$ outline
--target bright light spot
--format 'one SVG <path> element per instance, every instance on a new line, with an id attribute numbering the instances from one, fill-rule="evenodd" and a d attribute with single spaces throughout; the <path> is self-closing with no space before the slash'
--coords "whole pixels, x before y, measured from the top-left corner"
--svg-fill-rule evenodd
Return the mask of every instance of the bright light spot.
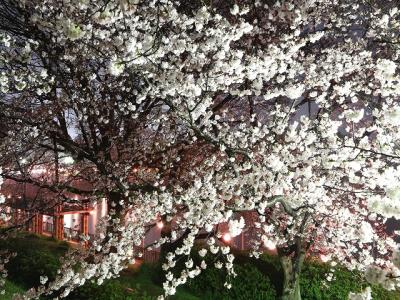
<path id="1" fill-rule="evenodd" d="M 32 174 L 35 175 L 40 175 L 46 172 L 46 169 L 43 167 L 34 167 L 32 170 Z"/>
<path id="2" fill-rule="evenodd" d="M 165 226 L 164 225 L 162 221 L 158 222 L 157 221 L 157 226 L 160 230 L 161 229 Z"/>
<path id="3" fill-rule="evenodd" d="M 231 235 L 229 233 L 225 233 L 222 238 L 225 242 L 230 242 L 232 239 Z"/>
<path id="4" fill-rule="evenodd" d="M 324 255 L 322 254 L 320 257 L 321 261 L 326 263 L 327 262 L 330 260 L 330 256 Z"/>
<path id="5" fill-rule="evenodd" d="M 66 157 L 61 158 L 61 162 L 64 164 L 69 165 L 74 163 L 74 159 L 70 156 L 66 156 Z"/>
<path id="6" fill-rule="evenodd" d="M 26 164 L 27 162 L 28 161 L 24 158 L 20 160 L 21 165 L 22 164 Z"/>
<path id="7" fill-rule="evenodd" d="M 264 243 L 265 247 L 270 250 L 272 250 L 276 249 L 276 246 L 274 242 L 270 240 L 265 240 Z"/>

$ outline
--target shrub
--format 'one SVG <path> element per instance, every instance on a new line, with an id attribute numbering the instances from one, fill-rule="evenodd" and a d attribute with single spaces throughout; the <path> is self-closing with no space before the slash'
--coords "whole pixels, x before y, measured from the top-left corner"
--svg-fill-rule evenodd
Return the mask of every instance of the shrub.
<path id="1" fill-rule="evenodd" d="M 202 299 L 217 299 L 226 300 L 230 299 L 245 300 L 251 299 L 258 300 L 271 300 L 276 299 L 276 292 L 268 277 L 264 276 L 254 265 L 248 263 L 243 265 L 235 265 L 236 277 L 231 279 L 232 288 L 228 290 L 224 287 L 224 283 L 226 280 L 226 275 L 224 271 L 216 269 L 211 266 L 205 270 L 196 278 L 190 281 L 188 285 L 189 290 L 193 291 L 195 294 L 202 295 Z"/>
<path id="2" fill-rule="evenodd" d="M 65 299 L 74 300 L 78 299 L 83 300 L 105 300 L 103 299 L 112 300 L 154 300 L 155 298 L 150 296 L 143 292 L 141 288 L 138 284 L 133 288 L 127 288 L 121 283 L 117 280 L 108 280 L 100 286 L 94 283 L 88 282 L 83 286 L 79 288 Z"/>
<path id="3" fill-rule="evenodd" d="M 369 284 L 364 281 L 360 273 L 356 271 L 350 271 L 340 266 L 332 268 L 329 264 L 324 264 L 316 262 L 311 262 L 309 261 L 304 265 L 300 281 L 302 298 L 304 300 L 338 300 L 347 299 L 349 292 L 359 292 Z M 372 286 L 372 298 L 382 300 L 399 300 L 400 296 L 398 292 L 392 292 L 385 290 L 379 286 Z M 326 279 L 326 275 L 332 271 L 330 270 L 334 270 L 333 274 L 334 276 L 332 280 L 328 282 Z"/>
<path id="4" fill-rule="evenodd" d="M 12 258 L 7 265 L 7 268 L 10 280 L 26 288 L 39 285 L 40 276 L 46 275 L 50 280 L 55 278 L 55 276 L 60 265 L 59 258 L 60 255 L 65 252 L 68 247 L 63 243 L 56 243 L 46 238 L 41 238 L 35 235 L 29 234 L 22 234 L 15 238 L 11 238 L 0 242 L 0 249 L 7 249 L 18 254 L 17 256 Z"/>
<path id="5" fill-rule="evenodd" d="M 26 251 L 20 251 L 16 257 L 11 260 L 7 267 L 9 273 L 10 279 L 19 284 L 25 287 L 29 287 L 36 286 L 40 284 L 39 280 L 40 276 L 46 275 L 50 280 L 55 278 L 58 269 L 60 265 L 58 258 L 53 255 L 52 253 L 42 252 L 39 250 L 30 249 Z"/>
<path id="6" fill-rule="evenodd" d="M 5 292 L 5 294 L 0 296 L 2 300 L 11 300 L 13 299 L 13 295 L 15 294 L 24 292 L 24 291 L 21 287 L 6 279 L 5 282 L 4 288 Z"/>

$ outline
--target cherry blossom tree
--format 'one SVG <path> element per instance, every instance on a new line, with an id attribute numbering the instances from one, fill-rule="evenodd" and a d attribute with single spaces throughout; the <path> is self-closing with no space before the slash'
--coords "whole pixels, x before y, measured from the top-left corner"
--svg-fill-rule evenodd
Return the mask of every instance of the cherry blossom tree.
<path id="1" fill-rule="evenodd" d="M 1 130 L 1 175 L 3 179 L 29 183 L 53 193 L 51 205 L 71 202 L 70 193 L 81 195 L 81 201 L 93 202 L 105 197 L 110 212 L 99 226 L 98 235 L 87 249 L 74 251 L 68 254 L 56 279 L 26 293 L 25 299 L 49 293 L 64 298 L 73 289 L 91 279 L 101 284 L 104 279 L 114 277 L 140 254 L 132 246 L 140 245 L 147 229 L 161 219 L 168 225 L 154 247 L 170 245 L 163 268 L 166 272 L 165 296 L 174 294 L 177 286 L 198 275 L 207 263 L 195 265 L 190 255 L 196 239 L 203 238 L 206 246 L 198 253 L 203 257 L 208 251 L 218 257 L 215 266 L 227 270 L 227 288 L 234 273 L 231 249 L 222 242 L 219 224 L 227 223 L 232 238 L 254 224 L 257 232 L 251 254 L 257 256 L 267 247 L 276 249 L 284 271 L 283 299 L 300 299 L 299 280 L 304 259 L 311 255 L 363 271 L 369 282 L 382 284 L 389 289 L 397 288 L 400 265 L 396 245 L 385 230 L 386 219 L 400 215 L 399 125 L 400 121 L 398 59 L 398 37 L 399 15 L 395 2 L 303 0 L 281 1 L 180 1 L 166 0 L 42 1 L 5 0 L 0 5 L 0 51 Z M 258 214 L 255 223 L 249 225 L 239 214 L 246 211 Z M 178 276 L 172 272 L 177 261 L 184 259 L 186 268 Z M 90 189 L 80 189 L 74 184 L 78 179 L 90 183 Z M 33 213 L 46 209 L 41 204 L 29 207 Z M 350 294 L 349 298 L 368 297 L 369 289 L 362 294 Z M 46 166 L 46 172 L 38 172 L 38 166 Z"/>

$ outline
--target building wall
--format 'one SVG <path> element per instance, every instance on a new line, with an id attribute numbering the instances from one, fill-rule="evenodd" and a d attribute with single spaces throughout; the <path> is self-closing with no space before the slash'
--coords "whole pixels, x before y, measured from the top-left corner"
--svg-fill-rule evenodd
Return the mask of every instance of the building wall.
<path id="1" fill-rule="evenodd" d="M 107 204 L 105 199 L 101 199 L 95 206 L 94 209 L 90 212 L 89 217 L 88 228 L 89 226 L 89 234 L 94 234 L 95 232 L 96 226 L 99 221 L 102 217 L 106 216 L 107 212 Z"/>

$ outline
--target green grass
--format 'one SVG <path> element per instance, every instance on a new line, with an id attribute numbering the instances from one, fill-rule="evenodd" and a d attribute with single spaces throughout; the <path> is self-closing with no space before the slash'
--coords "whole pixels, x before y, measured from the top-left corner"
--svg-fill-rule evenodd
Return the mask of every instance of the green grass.
<path id="1" fill-rule="evenodd" d="M 161 286 L 156 283 L 155 277 L 157 266 L 144 264 L 138 269 L 128 269 L 121 272 L 120 277 L 116 279 L 106 281 L 102 286 L 97 286 L 96 284 L 90 283 L 80 288 L 66 299 L 73 300 L 79 299 L 84 300 L 101 300 L 105 299 L 118 300 L 151 300 L 156 299 L 159 295 L 163 294 L 163 290 Z M 200 300 L 200 298 L 187 291 L 185 288 L 179 288 L 174 296 L 169 298 L 173 300 Z"/>
<path id="2" fill-rule="evenodd" d="M 6 294 L 0 296 L 1 300 L 11 300 L 14 293 L 20 293 L 32 287 L 41 274 L 45 275 L 54 274 L 59 266 L 58 260 L 68 249 L 68 244 L 46 237 L 41 237 L 30 234 L 21 234 L 16 237 L 0 242 L 0 250 L 6 248 L 13 250 L 19 253 L 6 267 L 9 271 L 5 286 Z M 131 268 L 123 271 L 119 278 L 107 281 L 101 286 L 92 283 L 80 288 L 66 299 L 73 300 L 153 300 L 163 293 L 161 282 L 161 268 L 156 265 L 142 264 L 139 269 Z M 359 291 L 367 285 L 359 273 L 345 270 L 338 267 L 335 276 L 337 280 L 331 281 L 328 287 L 324 287 L 325 275 L 330 269 L 328 265 L 315 261 L 308 260 L 304 267 L 301 283 L 303 300 L 339 300 L 346 299 L 349 291 Z M 238 265 L 243 266 L 249 264 L 253 266 L 253 274 L 258 276 L 256 280 L 262 281 L 261 277 L 269 278 L 272 287 L 280 294 L 282 286 L 282 274 L 277 256 L 264 255 L 259 259 L 249 258 L 246 253 L 237 252 L 235 261 Z M 223 285 L 224 278 L 215 281 L 212 276 L 206 275 L 197 279 L 204 280 L 196 286 L 187 285 L 178 288 L 177 293 L 169 299 L 176 300 L 192 300 L 217 299 L 209 291 L 213 285 L 216 290 L 222 290 L 216 285 Z M 373 300 L 400 300 L 400 291 L 392 292 L 385 291 L 380 287 L 373 287 Z M 249 287 L 245 276 L 243 280 L 239 280 L 240 290 L 247 291 Z M 245 299 L 243 293 L 239 292 L 232 300 Z"/>
<path id="3" fill-rule="evenodd" d="M 70 247 L 68 243 L 64 241 L 59 241 L 52 237 L 48 236 L 42 236 L 31 233 L 22 232 L 13 237 L 11 237 L 6 240 L 0 240 L 0 249 L 5 247 L 13 249 L 19 249 L 23 248 L 28 247 L 32 249 L 42 249 L 46 251 L 52 252 L 53 254 L 58 256 L 63 255 L 66 251 Z"/>
<path id="4" fill-rule="evenodd" d="M 8 279 L 21 286 L 27 289 L 38 285 L 40 276 L 46 276 L 50 279 L 54 279 L 57 271 L 60 265 L 59 259 L 68 249 L 68 244 L 64 242 L 60 242 L 48 237 L 40 237 L 36 235 L 27 233 L 21 233 L 14 237 L 9 238 L 6 240 L 0 240 L 0 250 L 7 250 L 11 252 L 17 253 L 17 256 L 10 259 L 10 261 L 6 266 L 8 273 Z"/>
<path id="5" fill-rule="evenodd" d="M 28 233 L 21 233 L 16 236 L 5 240 L 0 240 L 0 249 L 7 249 L 19 253 L 16 257 L 12 259 L 6 267 L 9 271 L 9 275 L 5 285 L 6 295 L 0 295 L 1 300 L 11 299 L 13 293 L 20 293 L 32 287 L 38 280 L 40 275 L 45 275 L 50 277 L 54 276 L 59 266 L 58 259 L 68 250 L 69 246 L 66 242 L 60 242 L 51 237 L 40 236 Z M 142 296 L 145 295 L 149 299 L 156 299 L 163 291 L 162 287 L 154 281 L 154 275 L 157 271 L 155 266 L 143 264 L 140 270 L 129 269 L 122 272 L 119 278 L 113 280 L 116 284 L 115 289 L 126 289 L 126 299 L 130 299 L 131 290 L 137 292 Z M 170 299 L 177 300 L 198 300 L 201 299 L 193 295 L 181 287 L 175 296 Z M 79 299 L 92 299 L 91 296 L 85 296 Z M 72 297 L 70 299 L 76 300 L 76 298 Z M 135 298 L 131 298 L 136 300 L 136 293 Z M 90 292 L 94 291 L 93 288 Z"/>
<path id="6" fill-rule="evenodd" d="M 21 293 L 25 291 L 24 290 L 23 288 L 8 280 L 6 280 L 4 286 L 5 294 L 0 296 L 0 299 L 5 300 L 12 300 L 13 295 L 17 293 Z"/>
<path id="7" fill-rule="evenodd" d="M 163 294 L 163 290 L 161 286 L 154 282 L 154 272 L 156 271 L 156 267 L 151 265 L 143 264 L 140 269 L 140 271 L 136 271 L 128 270 L 121 274 L 121 277 L 117 280 L 123 284 L 132 288 L 133 288 L 138 284 L 142 290 L 146 292 L 146 294 L 155 297 L 155 298 L 160 295 Z M 177 289 L 177 293 L 170 299 L 177 300 L 200 300 L 200 298 L 194 295 L 188 291 L 183 287 Z"/>
<path id="8" fill-rule="evenodd" d="M 7 249 L 13 251 L 40 251 L 47 252 L 56 257 L 59 257 L 66 253 L 70 246 L 67 242 L 63 241 L 59 241 L 52 237 L 48 236 L 40 236 L 35 234 L 22 232 L 17 234 L 16 236 L 11 237 L 6 240 L 0 240 L 0 249 Z"/>

